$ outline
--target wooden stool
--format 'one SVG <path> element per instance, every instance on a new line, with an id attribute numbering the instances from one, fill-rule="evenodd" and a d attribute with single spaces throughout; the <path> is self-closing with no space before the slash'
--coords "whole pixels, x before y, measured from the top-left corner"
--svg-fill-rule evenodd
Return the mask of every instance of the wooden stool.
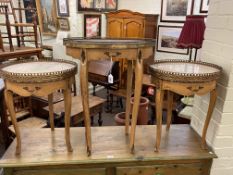
<path id="1" fill-rule="evenodd" d="M 190 62 L 182 60 L 162 60 L 160 61 L 156 61 L 154 65 L 150 66 L 150 70 L 152 77 L 152 82 L 157 86 L 156 93 L 156 108 L 157 128 L 156 146 L 155 144 L 156 151 L 158 151 L 160 146 L 162 125 L 162 108 L 164 92 L 165 90 L 169 90 L 168 93 L 168 101 L 167 124 L 167 130 L 169 130 L 171 121 L 172 110 L 173 98 L 173 92 L 183 95 L 187 96 L 196 95 L 204 95 L 210 92 L 210 101 L 207 115 L 202 133 L 202 147 L 206 149 L 206 134 L 211 117 L 215 104 L 217 96 L 216 89 L 216 82 L 220 75 L 221 67 L 213 64 L 202 62 Z"/>
<path id="2" fill-rule="evenodd" d="M 153 48 L 155 45 L 155 40 L 151 39 L 110 39 L 102 38 L 104 39 L 71 38 L 67 38 L 63 40 L 66 47 L 67 54 L 73 57 L 81 60 L 81 68 L 80 73 L 81 85 L 82 101 L 84 110 L 85 118 L 85 123 L 90 123 L 89 103 L 88 96 L 88 72 L 87 70 L 88 66 L 88 62 L 92 60 L 102 60 L 114 58 L 125 58 L 128 64 L 127 81 L 127 88 L 126 111 L 126 125 L 125 130 L 128 135 L 129 125 L 130 103 L 130 98 L 131 94 L 133 73 L 133 66 L 135 69 L 135 90 L 134 95 L 135 99 L 133 107 L 131 126 L 130 141 L 130 148 L 132 153 L 134 149 L 135 134 L 137 119 L 138 109 L 140 100 L 142 84 L 143 68 L 143 59 L 149 58 L 153 53 Z M 91 130 L 90 127 L 87 131 L 86 135 L 88 142 L 87 141 L 88 148 L 88 152 L 91 153 Z"/>
<path id="3" fill-rule="evenodd" d="M 67 148 L 70 153 L 72 149 L 70 142 L 70 122 L 71 100 L 71 87 L 73 83 L 74 79 L 73 78 L 77 71 L 77 67 L 76 63 L 69 61 L 60 60 L 46 61 L 37 61 L 17 62 L 6 64 L 1 67 L 0 71 L 0 75 L 4 78 L 5 82 L 5 98 L 6 104 L 8 108 L 14 128 L 16 136 L 17 141 L 16 150 L 16 154 L 21 154 L 21 140 L 19 127 L 17 123 L 16 116 L 14 109 L 13 98 L 13 92 L 21 96 L 28 97 L 33 95 L 38 96 L 48 96 L 49 100 L 49 115 L 51 127 L 52 132 L 54 129 L 53 102 L 53 92 L 62 89 L 64 93 L 65 109 L 65 136 Z"/>

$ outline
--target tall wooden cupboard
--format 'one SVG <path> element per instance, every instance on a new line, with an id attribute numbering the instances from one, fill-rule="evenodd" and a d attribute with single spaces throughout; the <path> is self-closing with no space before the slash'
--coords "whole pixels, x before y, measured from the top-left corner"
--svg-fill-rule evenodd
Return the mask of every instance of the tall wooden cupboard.
<path id="1" fill-rule="evenodd" d="M 120 10 L 115 12 L 111 12 L 106 15 L 107 19 L 107 37 L 120 38 L 156 38 L 157 25 L 158 15 L 149 15 L 136 12 L 134 12 L 127 10 Z M 126 86 L 126 78 L 127 62 L 122 59 L 118 60 L 114 61 L 119 61 L 120 69 L 120 76 L 121 78 L 120 83 L 120 87 L 123 88 Z M 153 56 L 144 63 L 146 63 L 150 62 L 154 60 Z"/>

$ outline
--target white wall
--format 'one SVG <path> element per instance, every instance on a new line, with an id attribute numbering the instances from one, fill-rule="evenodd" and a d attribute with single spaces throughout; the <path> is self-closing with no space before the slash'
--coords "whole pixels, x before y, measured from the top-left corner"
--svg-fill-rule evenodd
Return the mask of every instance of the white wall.
<path id="1" fill-rule="evenodd" d="M 232 58 L 233 50 L 233 0 L 210 0 L 209 15 L 207 19 L 207 26 L 205 34 L 205 40 L 203 44 L 202 53 L 202 60 L 208 62 L 216 64 L 223 68 L 223 72 L 217 86 L 218 96 L 215 109 L 208 129 L 207 136 L 207 141 L 213 148 L 219 159 L 215 159 L 212 168 L 211 175 L 232 175 L 233 173 L 233 56 Z M 200 135 L 202 130 L 209 102 L 209 94 L 203 97 L 195 96 L 194 109 L 194 116 L 192 119 L 191 125 Z"/>

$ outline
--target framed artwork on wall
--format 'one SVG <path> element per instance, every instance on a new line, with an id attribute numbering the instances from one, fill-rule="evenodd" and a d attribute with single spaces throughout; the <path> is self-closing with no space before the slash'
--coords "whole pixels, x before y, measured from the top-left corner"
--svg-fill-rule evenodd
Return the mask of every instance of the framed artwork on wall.
<path id="1" fill-rule="evenodd" d="M 162 52 L 172 53 L 188 55 L 189 52 L 188 49 L 182 49 L 177 47 L 176 45 L 182 29 L 182 27 L 178 26 L 165 26 L 161 25 L 159 26 L 158 27 L 158 32 L 157 47 L 157 51 Z"/>
<path id="2" fill-rule="evenodd" d="M 117 10 L 117 6 L 118 2 L 117 0 L 77 0 L 78 11 L 81 12 L 89 11 L 98 12 L 112 11 Z"/>
<path id="3" fill-rule="evenodd" d="M 35 0 L 23 0 L 24 8 L 26 9 L 25 12 L 25 19 L 27 23 L 32 23 L 34 19 L 33 20 L 33 15 L 36 14 L 36 4 Z M 36 21 L 38 25 L 38 18 L 36 18 L 37 21 Z"/>
<path id="4" fill-rule="evenodd" d="M 69 31 L 70 29 L 69 20 L 66 18 L 58 18 L 59 29 L 63 31 Z"/>
<path id="5" fill-rule="evenodd" d="M 84 17 L 84 37 L 101 37 L 101 15 L 95 15 L 89 14 L 85 14 Z"/>
<path id="6" fill-rule="evenodd" d="M 200 13 L 207 13 L 208 11 L 209 4 L 210 0 L 201 0 L 200 3 L 201 3 L 200 6 Z"/>
<path id="7" fill-rule="evenodd" d="M 68 17 L 69 15 L 69 4 L 68 0 L 57 0 L 57 6 L 58 16 L 64 17 Z"/>
<path id="8" fill-rule="evenodd" d="M 55 0 L 36 0 L 37 14 L 38 12 L 39 22 L 42 34 L 47 35 L 56 35 L 57 33 L 58 28 L 57 15 Z"/>
<path id="9" fill-rule="evenodd" d="M 162 0 L 161 11 L 161 22 L 168 22 L 183 23 L 185 20 L 186 16 L 191 14 L 193 6 L 193 0 Z"/>

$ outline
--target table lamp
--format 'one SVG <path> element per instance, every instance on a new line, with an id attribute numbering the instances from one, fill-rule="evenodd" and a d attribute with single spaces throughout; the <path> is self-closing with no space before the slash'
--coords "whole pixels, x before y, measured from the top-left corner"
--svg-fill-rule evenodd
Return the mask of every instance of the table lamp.
<path id="1" fill-rule="evenodd" d="M 204 18 L 206 16 L 194 15 L 188 15 L 187 17 L 186 15 L 186 20 L 183 27 L 177 43 L 177 47 L 182 48 L 187 48 L 191 49 L 190 51 L 190 55 L 189 60 L 190 62 L 192 59 L 192 51 L 193 48 L 197 49 L 195 51 L 194 61 L 196 61 L 197 51 L 198 48 L 199 50 L 202 46 L 202 45 L 204 38 L 205 25 Z"/>

